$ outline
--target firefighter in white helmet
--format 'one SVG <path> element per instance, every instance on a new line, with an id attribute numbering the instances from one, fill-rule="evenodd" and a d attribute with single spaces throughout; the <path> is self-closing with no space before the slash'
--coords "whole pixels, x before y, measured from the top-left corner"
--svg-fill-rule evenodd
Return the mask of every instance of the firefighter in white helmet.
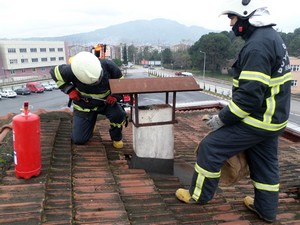
<path id="1" fill-rule="evenodd" d="M 109 132 L 115 148 L 123 148 L 122 135 L 122 127 L 126 119 L 126 113 L 122 107 L 117 103 L 122 99 L 122 95 L 112 95 L 110 90 L 109 79 L 119 79 L 123 78 L 122 72 L 113 61 L 105 59 L 99 59 L 93 54 L 89 52 L 81 52 L 72 57 L 71 64 L 62 64 L 50 70 L 52 78 L 63 92 L 69 95 L 69 99 L 73 101 L 73 124 L 71 137 L 73 144 L 85 144 L 92 136 L 98 113 L 104 115 L 110 120 L 110 127 Z"/>
<path id="2" fill-rule="evenodd" d="M 287 49 L 281 37 L 273 28 L 274 23 L 272 21 L 264 0 L 232 0 L 225 3 L 221 14 L 229 17 L 232 30 L 236 36 L 240 36 L 245 40 L 245 44 L 231 70 L 233 78 L 232 99 L 218 114 L 212 116 L 206 124 L 215 131 L 208 134 L 199 144 L 197 160 L 190 188 L 186 189 L 179 188 L 176 192 L 176 197 L 183 202 L 205 204 L 212 199 L 216 191 L 221 173 L 221 168 L 226 160 L 240 152 L 245 151 L 254 188 L 254 198 L 247 196 L 244 200 L 245 205 L 262 219 L 268 222 L 276 221 L 279 193 L 278 142 L 278 138 L 287 125 L 290 110 L 291 76 L 290 64 Z"/>

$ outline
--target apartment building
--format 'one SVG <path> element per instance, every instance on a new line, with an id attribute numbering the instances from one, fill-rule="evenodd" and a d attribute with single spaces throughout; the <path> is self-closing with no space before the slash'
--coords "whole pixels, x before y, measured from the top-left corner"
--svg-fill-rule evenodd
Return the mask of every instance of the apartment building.
<path id="1" fill-rule="evenodd" d="M 0 40 L 0 80 L 5 80 L 12 81 L 16 80 L 20 78 L 36 76 L 48 76 L 50 68 L 56 65 L 62 64 L 67 62 L 69 55 L 68 47 L 66 43 L 61 41 L 34 41 L 12 40 Z"/>
<path id="2" fill-rule="evenodd" d="M 299 84 L 300 76 L 300 58 L 292 57 L 290 57 L 291 72 L 292 76 L 292 85 L 291 89 L 292 93 L 297 94 L 299 94 L 300 92 L 300 82 Z"/>

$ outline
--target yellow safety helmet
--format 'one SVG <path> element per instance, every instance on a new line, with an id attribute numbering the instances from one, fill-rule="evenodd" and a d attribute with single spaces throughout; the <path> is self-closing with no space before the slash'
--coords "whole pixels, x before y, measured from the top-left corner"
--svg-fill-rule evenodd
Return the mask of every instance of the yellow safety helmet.
<path id="1" fill-rule="evenodd" d="M 92 84 L 97 82 L 101 79 L 102 75 L 102 69 L 101 64 L 98 58 L 93 54 L 89 52 L 80 52 L 73 57 L 72 58 L 71 63 L 71 67 L 72 71 L 78 80 L 85 84 Z"/>

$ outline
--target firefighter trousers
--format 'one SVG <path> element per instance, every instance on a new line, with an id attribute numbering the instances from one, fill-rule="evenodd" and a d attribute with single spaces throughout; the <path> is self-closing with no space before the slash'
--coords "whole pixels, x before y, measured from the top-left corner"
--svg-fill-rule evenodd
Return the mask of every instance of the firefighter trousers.
<path id="1" fill-rule="evenodd" d="M 110 123 L 110 127 L 109 132 L 110 136 L 113 141 L 118 141 L 122 140 L 122 127 L 125 121 L 126 117 L 126 113 L 122 107 L 118 103 L 113 105 L 106 105 L 102 110 L 98 111 L 83 112 L 83 111 L 74 110 L 73 117 L 72 131 L 71 138 L 73 143 L 79 145 L 84 144 L 93 137 L 93 133 L 94 129 L 97 119 L 98 114 L 104 115 L 109 119 Z"/>
<path id="2" fill-rule="evenodd" d="M 241 122 L 236 124 L 222 127 L 217 130 L 210 133 L 199 143 L 197 161 L 195 165 L 195 170 L 192 179 L 191 185 L 189 190 L 192 198 L 201 204 L 205 204 L 212 199 L 217 189 L 222 167 L 225 160 L 242 151 L 246 151 L 247 160 L 250 172 L 250 177 L 254 186 L 254 205 L 257 211 L 265 218 L 272 219 L 276 218 L 278 204 L 279 182 L 278 149 L 278 137 L 283 131 L 274 132 L 258 130 Z"/>

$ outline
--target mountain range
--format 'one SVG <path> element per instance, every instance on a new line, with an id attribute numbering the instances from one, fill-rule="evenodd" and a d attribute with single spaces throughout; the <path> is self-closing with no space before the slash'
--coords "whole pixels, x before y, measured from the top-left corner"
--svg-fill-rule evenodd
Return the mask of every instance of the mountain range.
<path id="1" fill-rule="evenodd" d="M 90 32 L 73 34 L 71 35 L 56 37 L 44 37 L 30 38 L 30 40 L 64 41 L 68 42 L 70 44 L 82 44 L 82 45 L 98 43 L 106 43 L 112 45 L 117 45 L 121 43 L 140 45 L 173 45 L 181 43 L 192 44 L 197 41 L 198 41 L 201 36 L 210 32 L 219 32 L 196 26 L 186 26 L 175 21 L 164 19 L 154 19 L 152 20 L 138 20 L 127 22 L 101 29 L 98 29 Z"/>

